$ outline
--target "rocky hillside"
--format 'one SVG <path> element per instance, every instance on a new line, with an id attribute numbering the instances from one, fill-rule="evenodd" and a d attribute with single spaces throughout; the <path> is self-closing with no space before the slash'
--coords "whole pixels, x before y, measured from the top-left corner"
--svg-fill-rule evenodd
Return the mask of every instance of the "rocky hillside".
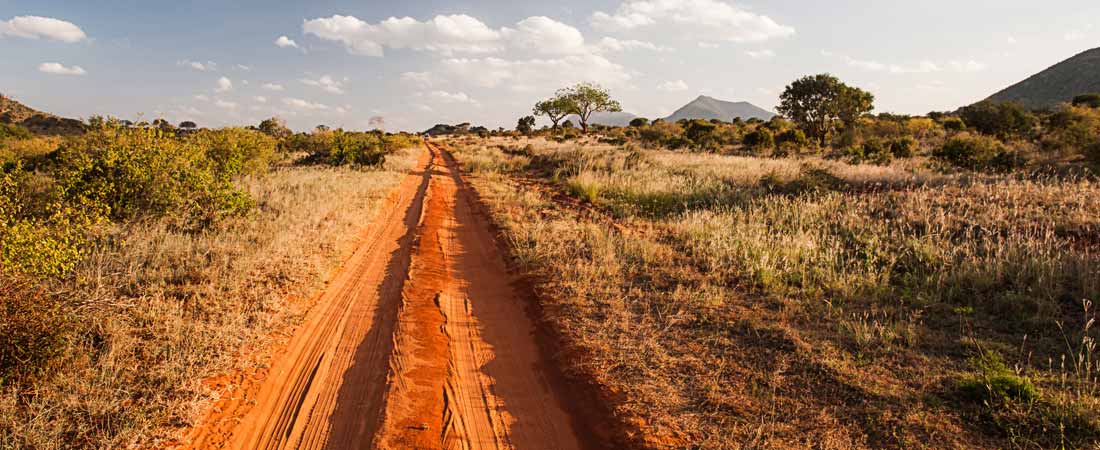
<path id="1" fill-rule="evenodd" d="M 1071 101 L 1077 95 L 1088 93 L 1100 92 L 1100 47 L 1076 55 L 993 95 L 988 100 L 1001 101 L 1014 101 L 1034 109 L 1054 107 L 1060 103 Z"/>
<path id="2" fill-rule="evenodd" d="M 77 120 L 58 117 L 53 115 L 35 110 L 0 93 L 0 123 L 13 124 L 19 125 L 36 134 L 53 135 L 69 135 L 80 134 L 84 132 L 84 124 Z"/>
<path id="3" fill-rule="evenodd" d="M 767 121 L 776 115 L 771 112 L 747 102 L 732 102 L 720 100 L 707 96 L 701 96 L 682 107 L 664 120 L 669 121 L 677 121 L 683 119 L 700 119 L 709 120 L 716 119 L 728 122 L 739 117 L 743 119 L 757 118 Z"/>

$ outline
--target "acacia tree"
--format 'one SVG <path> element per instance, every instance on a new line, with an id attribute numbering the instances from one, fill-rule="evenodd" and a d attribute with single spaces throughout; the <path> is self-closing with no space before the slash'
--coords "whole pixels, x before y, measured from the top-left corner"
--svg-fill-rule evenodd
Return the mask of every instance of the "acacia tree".
<path id="1" fill-rule="evenodd" d="M 561 120 L 565 118 L 569 113 L 569 104 L 568 100 L 560 96 L 555 97 L 536 103 L 533 109 L 533 113 L 537 116 L 545 116 L 552 122 L 554 130 L 557 129 Z"/>
<path id="2" fill-rule="evenodd" d="M 558 91 L 557 96 L 565 100 L 568 113 L 577 115 L 583 132 L 587 133 L 589 119 L 594 112 L 618 112 L 622 110 L 620 104 L 611 98 L 610 93 L 601 86 L 591 83 L 579 83 L 573 86 Z"/>
<path id="3" fill-rule="evenodd" d="M 828 134 L 837 127 L 838 122 L 846 127 L 852 127 L 861 116 L 873 110 L 873 95 L 858 88 L 847 86 L 837 78 L 828 74 L 820 74 L 799 79 L 787 86 L 780 98 L 781 102 L 777 109 L 782 114 L 796 123 L 810 136 L 816 139 L 822 147 L 826 145 Z"/>

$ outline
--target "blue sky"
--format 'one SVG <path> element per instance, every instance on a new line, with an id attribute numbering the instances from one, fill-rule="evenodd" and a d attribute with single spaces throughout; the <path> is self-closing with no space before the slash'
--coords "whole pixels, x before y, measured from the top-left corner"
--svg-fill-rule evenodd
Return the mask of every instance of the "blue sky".
<path id="1" fill-rule="evenodd" d="M 1086 0 L 1034 2 L 992 0 L 899 2 L 840 0 L 834 2 L 685 0 L 519 2 L 515 1 L 242 1 L 0 0 L 0 91 L 41 110 L 72 117 L 99 115 L 193 120 L 205 126 L 252 124 L 272 115 L 283 117 L 297 130 L 320 124 L 364 130 L 372 117 L 383 117 L 388 129 L 422 130 L 436 123 L 468 122 L 513 128 L 517 117 L 529 113 L 531 104 L 564 85 L 587 79 L 607 86 L 628 111 L 647 117 L 662 117 L 702 93 L 726 100 L 747 100 L 773 110 L 779 91 L 795 77 L 827 71 L 877 94 L 876 110 L 909 113 L 951 109 L 977 100 L 1079 52 L 1100 45 L 1100 2 Z"/>

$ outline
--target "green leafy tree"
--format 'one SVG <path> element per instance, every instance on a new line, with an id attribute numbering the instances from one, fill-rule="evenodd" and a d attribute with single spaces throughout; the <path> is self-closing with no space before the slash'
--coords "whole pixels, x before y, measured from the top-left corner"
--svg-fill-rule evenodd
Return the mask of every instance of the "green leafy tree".
<path id="1" fill-rule="evenodd" d="M 821 146 L 825 146 L 829 133 L 835 130 L 839 124 L 852 128 L 861 116 L 873 110 L 873 95 L 858 88 L 847 86 L 837 78 L 828 74 L 819 74 L 798 79 L 787 86 L 780 98 L 781 102 L 777 109 L 782 114 L 793 121 L 811 137 L 815 138 Z"/>
<path id="2" fill-rule="evenodd" d="M 554 129 L 557 129 L 561 120 L 569 114 L 569 104 L 568 100 L 560 96 L 555 97 L 536 103 L 533 109 L 534 116 L 546 116 L 552 123 Z"/>
<path id="3" fill-rule="evenodd" d="M 531 116 L 526 116 L 520 118 L 517 123 L 516 130 L 525 135 L 531 134 L 534 129 L 535 123 L 535 117 Z"/>
<path id="4" fill-rule="evenodd" d="M 621 112 L 621 105 L 611 97 L 609 91 L 598 85 L 591 83 L 579 83 L 573 86 L 558 91 L 558 97 L 565 99 L 568 113 L 575 114 L 578 118 L 583 132 L 587 133 L 590 119 L 592 114 L 598 112 Z"/>
<path id="5" fill-rule="evenodd" d="M 1079 95 L 1073 98 L 1072 103 L 1073 106 L 1084 106 L 1092 108 L 1100 108 L 1100 93 L 1092 93 L 1086 94 Z"/>
<path id="6" fill-rule="evenodd" d="M 630 127 L 631 126 L 636 128 L 645 126 L 649 123 L 648 119 L 642 117 L 638 117 L 633 119 L 629 122 Z"/>
<path id="7" fill-rule="evenodd" d="M 1008 102 L 983 101 L 976 104 L 965 107 L 960 110 L 960 115 L 967 125 L 983 134 L 1006 138 L 1028 134 L 1034 129 L 1038 121 L 1035 115 L 1018 103 Z"/>

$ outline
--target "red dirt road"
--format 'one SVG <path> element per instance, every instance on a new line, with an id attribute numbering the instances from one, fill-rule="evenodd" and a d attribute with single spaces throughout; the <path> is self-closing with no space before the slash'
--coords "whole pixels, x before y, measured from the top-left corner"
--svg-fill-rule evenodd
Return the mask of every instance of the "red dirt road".
<path id="1" fill-rule="evenodd" d="M 365 239 L 272 364 L 266 378 L 246 383 L 214 406 L 204 421 L 189 432 L 184 448 L 205 449 L 570 449 L 598 447 L 578 426 L 563 385 L 548 366 L 537 342 L 535 324 L 526 311 L 527 302 L 515 287 L 486 220 L 478 212 L 475 195 L 463 183 L 453 160 L 441 148 L 428 143 L 417 167 L 390 196 L 365 234 Z"/>

